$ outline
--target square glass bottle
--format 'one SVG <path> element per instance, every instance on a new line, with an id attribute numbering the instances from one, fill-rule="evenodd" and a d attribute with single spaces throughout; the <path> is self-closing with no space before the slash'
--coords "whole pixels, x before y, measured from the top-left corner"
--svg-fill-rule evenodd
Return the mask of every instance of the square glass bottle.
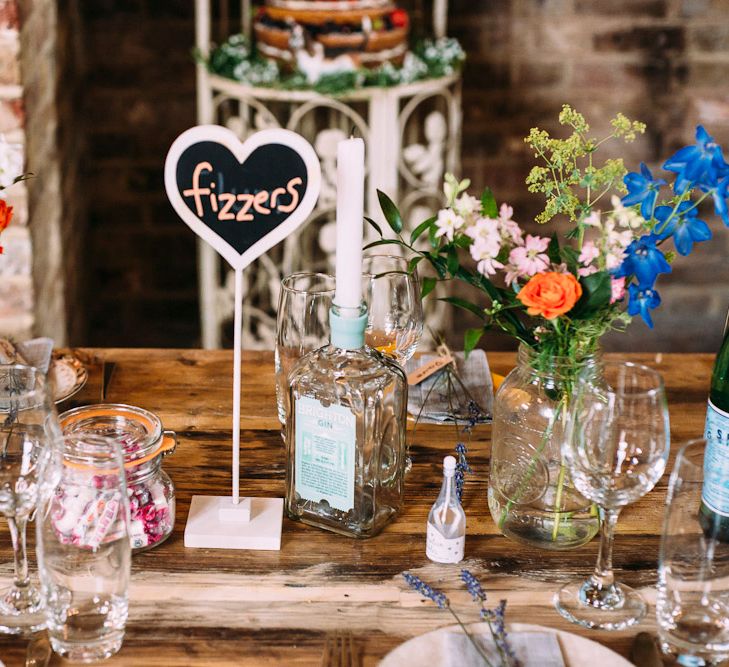
<path id="1" fill-rule="evenodd" d="M 366 308 L 340 308 L 334 304 L 330 312 L 331 344 L 309 353 L 296 364 L 289 375 L 290 409 L 287 420 L 286 512 L 291 519 L 353 537 L 366 538 L 376 535 L 398 513 L 403 500 L 406 447 L 407 380 L 403 371 L 397 364 L 364 344 L 364 335 L 367 319 Z"/>

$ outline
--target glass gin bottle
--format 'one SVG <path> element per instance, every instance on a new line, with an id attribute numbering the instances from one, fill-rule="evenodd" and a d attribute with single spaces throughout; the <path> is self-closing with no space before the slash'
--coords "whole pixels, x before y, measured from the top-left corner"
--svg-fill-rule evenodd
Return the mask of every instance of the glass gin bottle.
<path id="1" fill-rule="evenodd" d="M 289 374 L 290 408 L 287 418 L 286 510 L 289 517 L 307 524 L 353 537 L 366 538 L 376 535 L 399 511 L 403 498 L 406 430 L 407 384 L 404 372 L 397 364 L 363 344 L 367 319 L 366 308 L 341 308 L 335 305 L 330 310 L 331 343 L 304 356 Z"/>
<path id="2" fill-rule="evenodd" d="M 729 331 L 725 329 L 724 339 L 713 368 L 705 429 L 706 449 L 704 459 L 704 479 L 699 516 L 700 523 L 707 537 L 714 538 L 729 544 Z"/>
<path id="3" fill-rule="evenodd" d="M 438 497 L 431 509 L 428 517 L 426 537 L 426 556 L 432 561 L 442 563 L 457 563 L 463 560 L 465 544 L 466 524 L 466 516 L 457 495 L 455 479 L 456 459 L 452 456 L 445 456 L 443 464 L 443 483 Z"/>

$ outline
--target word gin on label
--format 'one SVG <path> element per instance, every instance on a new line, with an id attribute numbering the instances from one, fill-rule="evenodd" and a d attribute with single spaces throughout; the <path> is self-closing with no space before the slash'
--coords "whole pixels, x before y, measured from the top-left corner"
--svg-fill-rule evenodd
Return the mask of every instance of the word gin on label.
<path id="1" fill-rule="evenodd" d="M 712 378 L 705 430 L 705 438 L 707 442 L 704 458 L 704 479 L 699 520 L 706 535 L 722 542 L 729 542 L 729 332 L 725 337 L 715 362 Z"/>
<path id="2" fill-rule="evenodd" d="M 367 317 L 364 307 L 347 316 L 338 306 L 333 306 L 330 315 L 332 343 L 308 354 L 296 364 L 289 375 L 290 409 L 287 418 L 286 438 L 287 444 L 286 505 L 288 516 L 308 524 L 354 537 L 366 538 L 377 534 L 398 512 L 402 503 L 404 483 L 407 384 L 404 372 L 397 364 L 363 344 Z"/>
<path id="3" fill-rule="evenodd" d="M 443 483 L 438 497 L 431 509 L 428 517 L 426 539 L 426 555 L 430 560 L 441 563 L 456 563 L 463 560 L 465 544 L 466 522 L 465 514 L 457 495 L 455 480 L 456 459 L 452 456 L 445 456 L 443 466 Z"/>

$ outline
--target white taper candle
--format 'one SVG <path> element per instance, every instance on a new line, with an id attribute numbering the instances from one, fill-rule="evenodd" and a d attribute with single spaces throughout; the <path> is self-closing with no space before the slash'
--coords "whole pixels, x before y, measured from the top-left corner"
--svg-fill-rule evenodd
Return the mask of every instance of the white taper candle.
<path id="1" fill-rule="evenodd" d="M 362 260 L 365 170 L 365 150 L 364 141 L 360 138 L 353 138 L 339 142 L 337 149 L 337 195 L 336 218 L 336 287 L 334 303 L 341 308 L 358 308 L 362 301 Z"/>

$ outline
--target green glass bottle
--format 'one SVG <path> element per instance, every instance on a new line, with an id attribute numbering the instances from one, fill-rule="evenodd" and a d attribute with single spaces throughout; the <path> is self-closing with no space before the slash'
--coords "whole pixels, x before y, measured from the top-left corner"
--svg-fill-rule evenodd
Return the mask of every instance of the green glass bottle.
<path id="1" fill-rule="evenodd" d="M 722 542 L 729 542 L 729 331 L 725 330 L 724 339 L 714 365 L 705 428 L 705 436 L 707 443 L 704 459 L 704 479 L 699 520 L 705 534 Z"/>

